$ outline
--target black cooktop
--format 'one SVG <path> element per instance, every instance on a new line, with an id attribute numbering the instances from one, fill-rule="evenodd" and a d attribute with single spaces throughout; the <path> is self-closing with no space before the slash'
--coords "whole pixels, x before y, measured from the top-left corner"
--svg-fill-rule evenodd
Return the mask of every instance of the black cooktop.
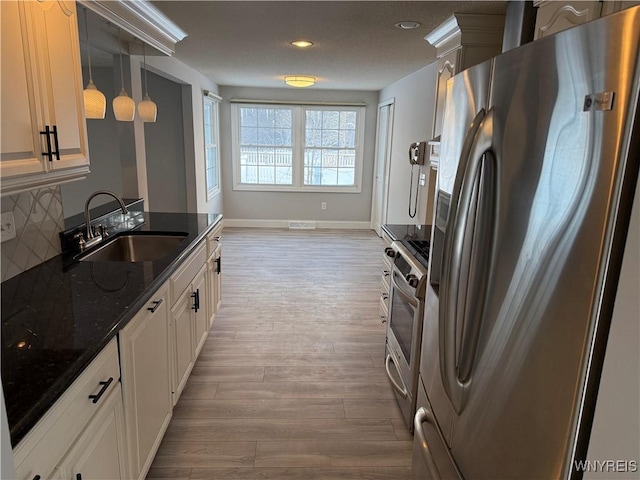
<path id="1" fill-rule="evenodd" d="M 385 224 L 382 228 L 394 241 L 400 241 L 424 267 L 428 269 L 429 249 L 430 245 L 429 242 L 431 235 L 431 225 L 411 225 Z"/>

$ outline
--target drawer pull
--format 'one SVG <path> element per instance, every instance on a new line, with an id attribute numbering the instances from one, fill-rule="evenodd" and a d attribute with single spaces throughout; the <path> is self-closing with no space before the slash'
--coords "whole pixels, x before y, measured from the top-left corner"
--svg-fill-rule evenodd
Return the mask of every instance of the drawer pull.
<path id="1" fill-rule="evenodd" d="M 387 270 L 382 270 L 382 276 L 384 277 L 388 277 L 390 274 L 391 273 Z"/>
<path id="2" fill-rule="evenodd" d="M 194 300 L 194 303 L 191 308 L 196 312 L 198 312 L 200 308 L 200 302 L 199 289 L 195 290 L 197 291 L 191 294 L 191 296 Z"/>
<path id="3" fill-rule="evenodd" d="M 216 266 L 216 273 L 221 273 L 221 256 L 220 256 L 215 259 Z"/>
<path id="4" fill-rule="evenodd" d="M 76 474 L 76 480 L 82 480 L 82 476 L 81 473 L 77 473 L 79 474 Z"/>
<path id="5" fill-rule="evenodd" d="M 161 299 L 157 301 L 152 301 L 153 305 L 154 303 L 153 307 L 149 307 L 147 308 L 150 312 L 154 313 L 159 307 L 163 302 L 163 299 Z"/>
<path id="6" fill-rule="evenodd" d="M 37 476 L 34 476 L 33 480 L 41 480 L 41 476 L 39 475 L 35 475 Z"/>
<path id="7" fill-rule="evenodd" d="M 102 387 L 98 393 L 94 395 L 89 395 L 87 398 L 92 399 L 92 403 L 97 403 L 109 387 L 115 378 L 111 377 L 110 377 L 108 381 L 100 381 L 99 383 Z"/>

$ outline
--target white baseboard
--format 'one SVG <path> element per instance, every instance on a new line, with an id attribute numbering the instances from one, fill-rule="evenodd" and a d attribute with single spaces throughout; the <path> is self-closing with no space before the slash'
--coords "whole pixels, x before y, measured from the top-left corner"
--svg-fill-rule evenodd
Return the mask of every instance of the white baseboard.
<path id="1" fill-rule="evenodd" d="M 252 219 L 233 219 L 225 218 L 224 223 L 225 227 L 237 227 L 260 228 L 280 228 L 289 229 L 290 222 L 294 220 L 274 220 Z M 321 221 L 315 220 L 316 229 L 348 229 L 371 230 L 371 221 Z"/>

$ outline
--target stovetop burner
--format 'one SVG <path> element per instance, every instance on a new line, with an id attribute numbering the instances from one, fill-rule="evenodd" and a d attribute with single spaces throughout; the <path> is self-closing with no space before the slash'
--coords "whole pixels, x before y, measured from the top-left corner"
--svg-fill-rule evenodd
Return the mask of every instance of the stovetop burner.
<path id="1" fill-rule="evenodd" d="M 428 240 L 405 240 L 407 239 L 401 241 L 413 255 L 426 267 L 428 266 L 430 243 Z"/>

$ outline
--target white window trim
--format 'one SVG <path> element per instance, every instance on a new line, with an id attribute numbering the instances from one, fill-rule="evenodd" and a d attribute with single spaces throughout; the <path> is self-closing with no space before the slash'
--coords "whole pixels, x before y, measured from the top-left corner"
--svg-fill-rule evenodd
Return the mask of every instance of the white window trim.
<path id="1" fill-rule="evenodd" d="M 259 102 L 251 103 L 231 103 L 232 140 L 233 190 L 242 191 L 288 192 L 311 193 L 315 192 L 328 193 L 361 193 L 364 155 L 365 117 L 365 107 L 359 104 L 355 105 L 322 105 L 311 103 L 270 103 L 267 105 L 275 108 L 291 108 L 293 112 L 292 147 L 294 158 L 292 169 L 293 185 L 249 184 L 241 184 L 239 143 L 240 119 L 239 111 L 241 107 L 254 107 L 259 108 L 267 106 L 265 103 Z M 315 110 L 345 110 L 356 111 L 358 128 L 356 134 L 354 186 L 304 185 L 303 170 L 305 127 L 302 117 L 306 109 Z"/>
<path id="2" fill-rule="evenodd" d="M 205 188 L 208 202 L 220 194 L 221 190 L 220 181 L 221 183 L 220 172 L 221 163 L 220 138 L 220 108 L 221 98 L 216 95 L 206 91 L 204 92 L 203 109 L 203 129 L 205 124 L 204 117 L 205 105 L 209 104 L 213 108 L 215 119 L 214 135 L 216 140 L 217 151 L 216 158 L 216 185 L 211 189 L 207 183 L 207 145 L 205 140 L 206 136 L 203 130 L 204 155 L 204 160 Z"/>

